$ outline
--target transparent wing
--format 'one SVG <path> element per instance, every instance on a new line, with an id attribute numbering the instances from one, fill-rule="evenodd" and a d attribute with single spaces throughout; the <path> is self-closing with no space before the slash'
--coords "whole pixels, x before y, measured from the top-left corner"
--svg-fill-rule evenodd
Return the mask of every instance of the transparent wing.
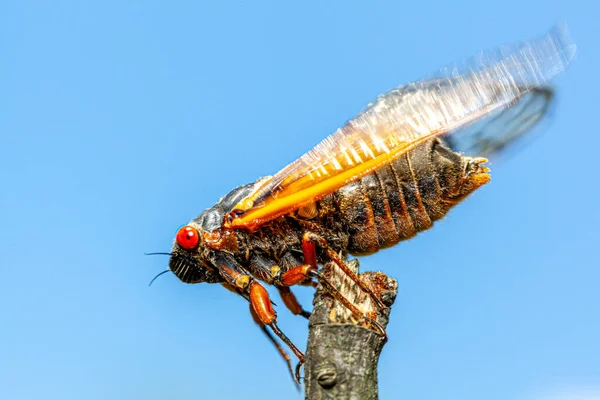
<path id="1" fill-rule="evenodd" d="M 382 95 L 354 118 L 311 150 L 257 187 L 255 191 L 235 206 L 224 223 L 224 227 L 254 229 L 263 223 L 288 213 L 322 198 L 347 184 L 368 174 L 424 142 L 438 136 L 459 132 L 468 125 L 519 105 L 526 95 L 566 69 L 575 55 L 575 46 L 568 41 L 565 27 L 556 27 L 543 37 L 516 45 L 482 53 L 459 65 L 441 70 L 436 77 L 413 82 Z M 461 143 L 476 143 L 474 140 L 463 139 Z"/>
<path id="2" fill-rule="evenodd" d="M 549 87 L 540 87 L 532 89 L 520 97 L 516 103 L 509 107 L 500 109 L 475 122 L 450 133 L 444 138 L 444 142 L 455 151 L 474 156 L 489 157 L 504 150 L 509 144 L 513 144 L 520 139 L 538 123 L 549 111 L 554 98 L 554 90 Z"/>

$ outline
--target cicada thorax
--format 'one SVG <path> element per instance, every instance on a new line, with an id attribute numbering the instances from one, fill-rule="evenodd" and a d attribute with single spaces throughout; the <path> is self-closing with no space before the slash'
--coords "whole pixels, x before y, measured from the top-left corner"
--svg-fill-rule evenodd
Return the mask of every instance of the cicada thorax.
<path id="1" fill-rule="evenodd" d="M 332 195 L 338 216 L 349 235 L 348 252 L 354 254 L 369 254 L 415 236 L 419 232 L 430 228 L 436 220 L 441 218 L 456 204 L 475 189 L 488 181 L 487 168 L 478 165 L 485 159 L 475 159 L 455 153 L 436 139 L 425 143 L 364 177 L 343 187 Z"/>
<path id="2" fill-rule="evenodd" d="M 270 284 L 278 274 L 283 274 L 293 268 L 305 264 L 302 243 L 304 234 L 309 232 L 324 238 L 330 246 L 338 252 L 347 253 L 348 239 L 349 235 L 345 231 L 344 226 L 341 222 L 332 220 L 335 214 L 330 202 L 325 200 L 319 203 L 319 217 L 303 217 L 302 213 L 280 217 L 266 224 L 256 231 L 250 232 L 242 230 L 235 230 L 238 246 L 235 253 L 236 259 L 255 277 Z M 319 248 L 318 259 L 320 265 L 328 261 Z"/>
<path id="3" fill-rule="evenodd" d="M 204 244 L 208 247 L 210 252 L 224 252 L 234 257 L 236 266 L 228 266 L 240 269 L 238 272 L 248 273 L 254 277 L 269 284 L 273 283 L 275 278 L 293 268 L 304 264 L 302 240 L 304 232 L 311 232 L 322 236 L 338 250 L 344 250 L 347 246 L 347 239 L 340 242 L 340 237 L 347 237 L 338 224 L 329 222 L 326 215 L 334 216 L 333 210 L 324 203 L 320 205 L 320 212 L 324 218 L 314 219 L 316 211 L 306 214 L 301 211 L 298 215 L 286 215 L 268 222 L 253 231 L 241 229 L 230 230 L 221 226 L 221 222 L 240 196 L 250 191 L 259 181 L 236 188 L 212 207 L 206 210 L 195 219 L 204 239 Z"/>

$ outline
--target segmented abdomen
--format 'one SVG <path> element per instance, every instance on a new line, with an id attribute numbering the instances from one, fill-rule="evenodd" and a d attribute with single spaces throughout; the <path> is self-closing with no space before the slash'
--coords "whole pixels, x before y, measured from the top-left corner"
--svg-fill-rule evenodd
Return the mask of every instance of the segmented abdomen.
<path id="1" fill-rule="evenodd" d="M 432 141 L 415 149 L 363 178 L 348 185 L 335 192 L 334 198 L 339 214 L 350 234 L 349 252 L 355 254 L 373 253 L 382 248 L 389 247 L 414 236 L 419 232 L 430 228 L 435 220 L 442 218 L 452 205 L 443 198 L 450 184 L 455 181 L 461 170 L 462 159 L 460 155 L 452 152 L 437 141 Z"/>

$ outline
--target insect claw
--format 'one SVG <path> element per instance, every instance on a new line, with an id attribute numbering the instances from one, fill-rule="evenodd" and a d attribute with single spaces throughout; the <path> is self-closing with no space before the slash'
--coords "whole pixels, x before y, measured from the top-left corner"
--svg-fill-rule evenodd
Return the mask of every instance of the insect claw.
<path id="1" fill-rule="evenodd" d="M 375 303 L 379 311 L 385 310 L 388 308 L 381 300 L 378 295 L 373 292 L 369 292 L 368 294 L 369 294 L 372 300 L 374 300 Z"/>
<path id="2" fill-rule="evenodd" d="M 381 337 L 382 343 L 386 343 L 388 339 L 386 330 L 385 329 L 380 323 L 373 319 L 366 317 L 365 317 L 369 322 L 372 326 L 373 326 L 378 330 Z"/>
<path id="3" fill-rule="evenodd" d="M 296 384 L 297 384 L 299 390 L 301 378 L 300 373 L 302 367 L 304 363 L 304 360 L 300 360 L 296 366 L 295 371 L 295 376 L 294 376 Z"/>

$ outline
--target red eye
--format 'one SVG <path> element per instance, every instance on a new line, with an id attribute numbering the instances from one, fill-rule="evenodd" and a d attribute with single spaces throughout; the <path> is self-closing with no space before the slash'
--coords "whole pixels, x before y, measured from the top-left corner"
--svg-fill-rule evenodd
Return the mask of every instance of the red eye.
<path id="1" fill-rule="evenodd" d="M 179 246 L 183 248 L 188 250 L 193 249 L 198 246 L 199 240 L 199 236 L 198 231 L 194 228 L 190 226 L 184 226 L 178 230 L 176 236 L 176 240 Z"/>

